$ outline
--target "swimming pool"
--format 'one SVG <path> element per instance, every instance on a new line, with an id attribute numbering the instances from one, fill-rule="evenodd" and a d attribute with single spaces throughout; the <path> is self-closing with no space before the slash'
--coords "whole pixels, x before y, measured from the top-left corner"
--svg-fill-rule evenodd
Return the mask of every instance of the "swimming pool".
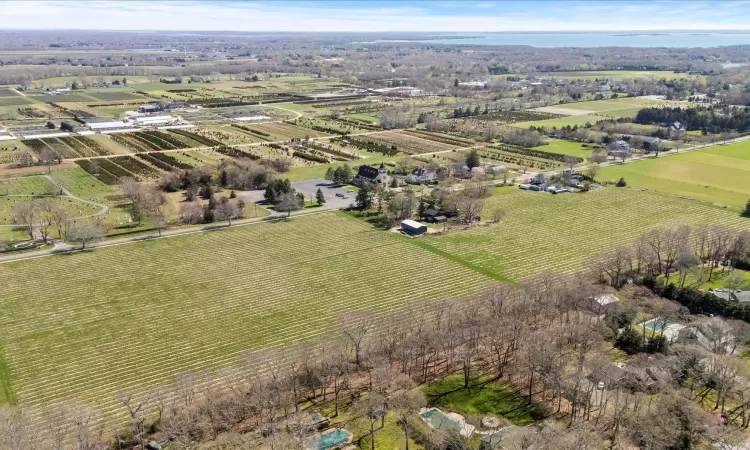
<path id="1" fill-rule="evenodd" d="M 319 450 L 327 450 L 339 445 L 343 444 L 349 441 L 350 437 L 349 433 L 342 429 L 335 429 L 334 431 L 321 435 L 318 447 Z"/>

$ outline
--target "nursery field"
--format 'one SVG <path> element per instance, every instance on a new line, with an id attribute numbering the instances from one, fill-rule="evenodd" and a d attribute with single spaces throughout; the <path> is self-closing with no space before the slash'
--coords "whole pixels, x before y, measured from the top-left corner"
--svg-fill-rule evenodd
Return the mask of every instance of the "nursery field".
<path id="1" fill-rule="evenodd" d="M 490 281 L 487 277 L 428 251 L 415 247 L 399 235 L 377 231 L 368 225 L 336 212 L 297 217 L 289 221 L 262 223 L 147 242 L 109 247 L 73 255 L 48 257 L 0 265 L 0 277 L 17 280 L 6 287 L 0 300 L 0 340 L 3 344 L 0 359 L 0 388 L 0 403 L 14 401 L 30 407 L 81 402 L 99 406 L 108 420 L 124 420 L 127 414 L 117 400 L 117 392 L 166 384 L 181 372 L 211 370 L 239 363 L 245 351 L 279 347 L 314 338 L 336 327 L 338 314 L 354 310 L 388 311 L 422 300 L 458 297 L 473 293 Z M 39 273 L 55 281 L 55 296 L 44 295 L 46 286 L 39 282 Z"/>
<path id="2" fill-rule="evenodd" d="M 750 219 L 740 217 L 737 213 L 712 206 L 664 195 L 624 188 L 604 188 L 582 194 L 553 195 L 541 192 L 523 191 L 511 188 L 496 188 L 495 195 L 487 201 L 483 215 L 488 216 L 497 208 L 503 209 L 507 216 L 498 226 L 476 227 L 443 235 L 428 236 L 415 242 L 426 248 L 434 250 L 468 266 L 477 267 L 500 278 L 519 280 L 530 278 L 545 273 L 568 273 L 583 269 L 588 261 L 597 254 L 621 245 L 629 245 L 635 238 L 651 228 L 684 224 L 695 226 L 718 224 L 750 230 Z"/>
<path id="3" fill-rule="evenodd" d="M 649 159 L 623 165 L 605 167 L 597 177 L 601 180 L 614 180 L 624 177 L 629 185 L 636 187 L 728 205 L 739 211 L 743 209 L 750 196 L 750 142 L 742 142 L 723 146 L 716 146 L 706 149 L 655 159 Z"/>

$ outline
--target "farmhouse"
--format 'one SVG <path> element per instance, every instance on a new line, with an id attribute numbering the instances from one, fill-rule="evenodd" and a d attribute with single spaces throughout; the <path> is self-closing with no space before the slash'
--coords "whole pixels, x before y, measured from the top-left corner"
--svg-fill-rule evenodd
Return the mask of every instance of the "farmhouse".
<path id="1" fill-rule="evenodd" d="M 629 143 L 623 140 L 618 140 L 610 144 L 610 148 L 609 155 L 619 158 L 632 156 L 632 149 Z"/>
<path id="2" fill-rule="evenodd" d="M 427 233 L 427 226 L 419 222 L 409 219 L 402 221 L 401 226 L 402 231 L 410 235 L 421 235 Z"/>
<path id="3" fill-rule="evenodd" d="M 436 174 L 433 172 L 431 172 L 424 168 L 418 168 L 413 170 L 411 174 L 406 178 L 407 183 L 418 184 L 426 184 L 433 183 L 436 178 Z"/>
<path id="4" fill-rule="evenodd" d="M 442 223 L 446 221 L 447 217 L 444 212 L 433 208 L 431 208 L 426 210 L 424 214 L 425 220 L 429 223 Z"/>
<path id="5" fill-rule="evenodd" d="M 384 164 L 382 162 L 378 169 L 364 164 L 359 166 L 358 171 L 353 180 L 354 184 L 360 186 L 366 183 L 372 183 L 386 185 L 390 182 L 390 177 Z"/>

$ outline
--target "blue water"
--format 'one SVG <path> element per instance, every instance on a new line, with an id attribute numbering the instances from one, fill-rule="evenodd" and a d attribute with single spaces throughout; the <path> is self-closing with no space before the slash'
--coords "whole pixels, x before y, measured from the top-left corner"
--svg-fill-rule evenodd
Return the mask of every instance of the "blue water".
<path id="1" fill-rule="evenodd" d="M 676 48 L 713 47 L 735 45 L 750 45 L 750 32 L 703 31 L 697 32 L 649 31 L 645 32 L 556 32 L 552 33 L 534 32 L 480 33 L 440 33 L 441 36 L 454 35 L 462 39 L 450 39 L 420 40 L 415 36 L 414 42 L 462 45 L 523 45 L 537 47 L 557 48 L 562 47 L 671 47 Z M 378 42 L 396 42 L 387 40 L 378 40 Z"/>
<path id="2" fill-rule="evenodd" d="M 642 324 L 646 329 L 650 330 L 661 331 L 665 329 L 669 326 L 674 324 L 666 322 L 662 319 L 658 318 L 654 318 L 647 321 Z"/>
<path id="3" fill-rule="evenodd" d="M 341 444 L 345 443 L 349 438 L 349 433 L 341 429 L 338 429 L 331 432 L 321 436 L 318 448 L 321 450 L 326 450 Z"/>

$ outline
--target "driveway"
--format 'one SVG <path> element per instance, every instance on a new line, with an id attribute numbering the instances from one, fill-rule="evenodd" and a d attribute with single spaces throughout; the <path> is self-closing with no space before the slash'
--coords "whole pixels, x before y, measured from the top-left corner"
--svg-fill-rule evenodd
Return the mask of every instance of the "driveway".
<path id="1" fill-rule="evenodd" d="M 306 201 L 315 200 L 316 193 L 319 188 L 322 191 L 326 200 L 325 206 L 321 209 L 340 209 L 349 207 L 355 200 L 356 192 L 350 192 L 347 187 L 332 186 L 329 181 L 322 179 L 309 180 L 293 182 L 292 186 L 297 192 L 301 192 L 305 197 Z M 238 193 L 239 197 L 246 201 L 255 203 L 264 201 L 264 190 L 256 190 L 252 191 L 246 191 Z M 335 194 L 340 194 L 345 197 L 339 197 Z"/>

